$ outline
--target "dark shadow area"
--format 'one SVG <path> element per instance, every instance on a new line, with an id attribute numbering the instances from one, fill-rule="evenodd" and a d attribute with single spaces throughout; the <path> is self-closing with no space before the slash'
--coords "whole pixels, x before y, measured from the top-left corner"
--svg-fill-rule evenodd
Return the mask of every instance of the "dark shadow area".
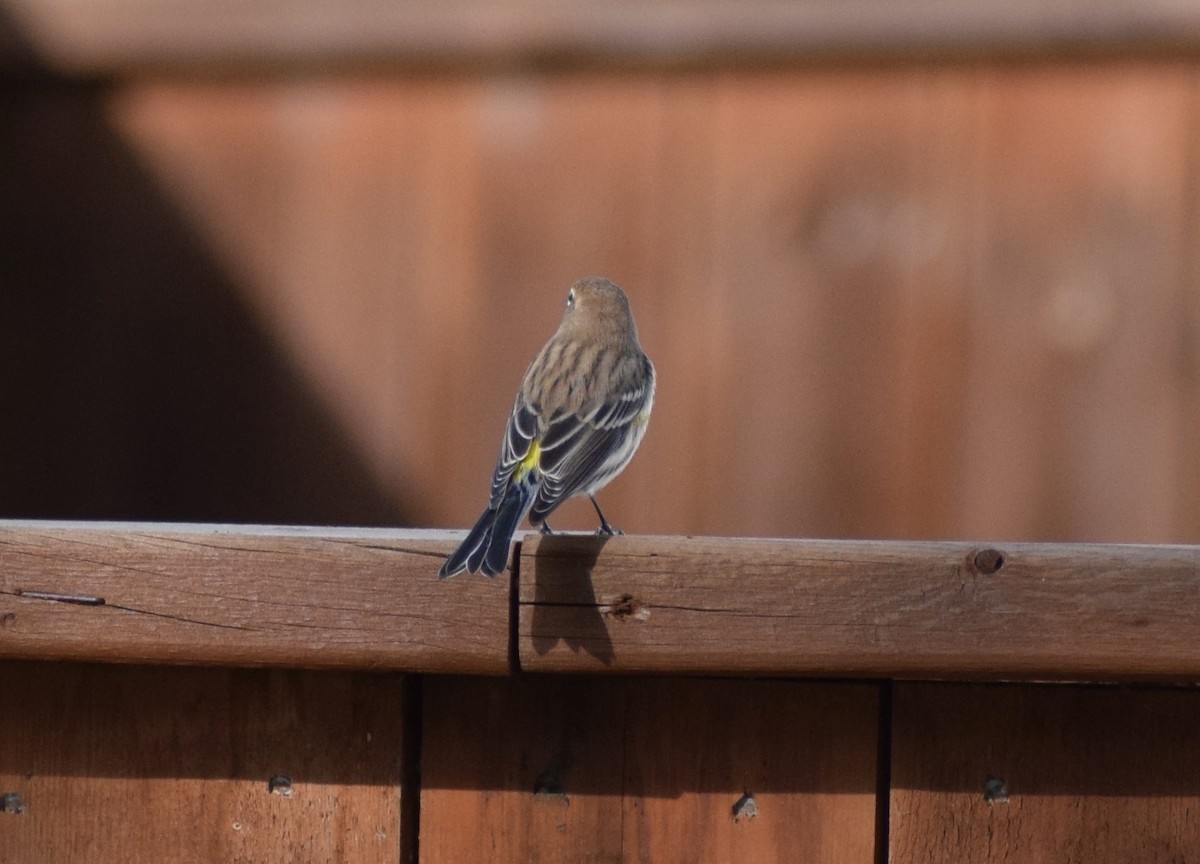
<path id="1" fill-rule="evenodd" d="M 405 678 L 398 674 L 156 667 L 8 661 L 0 663 L 0 714 L 4 719 L 4 735 L 0 737 L 0 773 L 26 779 L 23 788 L 46 777 L 143 778 L 223 778 L 261 781 L 262 794 L 267 796 L 269 778 L 283 774 L 298 783 L 394 785 L 401 781 L 405 705 Z"/>
<path id="2" fill-rule="evenodd" d="M 206 669 L 7 661 L 0 664 L 0 714 L 7 719 L 0 745 L 0 769 L 15 776 L 261 778 L 284 774 L 302 783 L 393 784 L 403 775 L 427 789 L 505 789 L 540 794 L 676 797 L 688 792 L 728 792 L 731 804 L 744 792 L 874 793 L 880 781 L 880 684 L 813 681 L 535 675 L 503 677 L 422 676 L 419 696 L 404 697 L 405 677 L 392 673 Z M 1052 685 L 895 684 L 890 778 L 894 796 L 910 788 L 963 794 L 986 808 L 1032 796 L 1200 797 L 1200 757 L 1193 743 L 1200 716 L 1200 691 L 1192 688 L 1141 688 Z M 407 746 L 420 762 L 403 762 Z"/>
<path id="3" fill-rule="evenodd" d="M 424 784 L 426 788 L 491 789 L 675 797 L 688 791 L 872 793 L 885 782 L 896 796 L 913 789 L 962 794 L 984 809 L 1031 796 L 1094 798 L 1200 797 L 1200 752 L 1194 742 L 1200 723 L 1200 689 L 1140 688 L 1069 685 L 990 685 L 895 683 L 891 705 L 892 736 L 882 741 L 886 684 L 807 681 L 527 675 L 504 679 L 430 677 L 425 680 Z M 876 755 L 890 755 L 890 765 L 881 768 Z"/>
<path id="4" fill-rule="evenodd" d="M 746 792 L 874 793 L 877 776 L 877 685 L 723 679 L 534 675 L 503 678 L 425 677 L 422 782 L 425 789 L 508 789 L 535 795 L 621 795 L 675 798 L 689 792 L 728 792 L 730 807 Z"/>
<path id="5" fill-rule="evenodd" d="M 583 651 L 610 667 L 615 658 L 613 645 L 592 584 L 592 571 L 601 551 L 610 538 L 606 536 L 570 534 L 555 534 L 540 538 L 532 573 L 522 571 L 521 580 L 532 580 L 534 592 L 531 628 L 533 649 L 540 655 L 546 654 L 562 641 L 574 652 Z"/>
<path id="6" fill-rule="evenodd" d="M 1196 745 L 1196 730 L 1200 728 L 1200 689 L 1163 687 L 977 684 L 897 684 L 893 688 L 892 789 L 924 789 L 968 793 L 984 804 L 1000 792 L 1012 802 L 1020 796 L 1058 795 L 1100 797 L 1181 796 L 1200 799 L 1200 749 Z"/>
<path id="7" fill-rule="evenodd" d="M 61 80 L 37 68 L 20 37 L 0 12 L 0 256 L 0 517 L 405 525 L 410 508 L 384 494 L 331 418 L 247 312 L 234 285 L 102 116 L 103 84 Z"/>

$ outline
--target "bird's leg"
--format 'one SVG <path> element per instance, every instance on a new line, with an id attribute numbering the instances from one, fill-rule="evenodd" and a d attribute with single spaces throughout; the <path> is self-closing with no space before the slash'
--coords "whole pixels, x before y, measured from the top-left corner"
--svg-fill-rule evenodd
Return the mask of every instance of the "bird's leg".
<path id="1" fill-rule="evenodd" d="M 549 536 L 555 534 L 551 528 L 546 520 L 544 520 L 538 527 L 539 534 L 545 536 Z"/>
<path id="2" fill-rule="evenodd" d="M 615 534 L 623 534 L 624 532 L 618 529 L 613 528 L 605 517 L 594 496 L 588 495 L 589 499 L 593 505 L 596 511 L 601 523 L 600 527 L 596 531 L 597 536 L 612 536 Z"/>

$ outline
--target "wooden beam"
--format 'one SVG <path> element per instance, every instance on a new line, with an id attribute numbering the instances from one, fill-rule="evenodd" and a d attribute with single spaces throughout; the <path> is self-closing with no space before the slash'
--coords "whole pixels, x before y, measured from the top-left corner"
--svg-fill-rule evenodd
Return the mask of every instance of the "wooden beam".
<path id="1" fill-rule="evenodd" d="M 454 545 L 454 532 L 196 525 L 0 522 L 0 657 L 214 665 L 381 669 L 435 672 L 504 674 L 509 669 L 509 592 L 506 580 L 460 579 L 438 582 L 437 567 Z"/>
<path id="2" fill-rule="evenodd" d="M 466 674 L 505 674 L 510 668 L 510 637 L 515 636 L 521 666 L 529 671 L 1046 680 L 1200 680 L 1200 619 L 1194 605 L 1200 593 L 1200 547 L 779 540 L 663 537 L 532 536 L 518 546 L 518 612 L 510 612 L 511 582 L 466 576 L 438 582 L 435 569 L 457 540 L 459 532 L 86 523 L 0 522 L 0 657 L 214 665 L 374 669 Z"/>
<path id="3" fill-rule="evenodd" d="M 241 66 L 392 64 L 458 66 L 551 64 L 662 65 L 797 61 L 826 58 L 891 59 L 913 57 L 1113 51 L 1195 50 L 1200 43 L 1200 10 L 1187 3 L 1146 5 L 1127 0 L 1101 0 L 1083 6 L 1071 0 L 963 3 L 952 0 L 859 0 L 849 3 L 772 0 L 659 0 L 597 4 L 466 0 L 437 4 L 383 0 L 279 0 L 269 3 L 220 3 L 215 0 L 179 0 L 166 8 L 139 0 L 10 0 L 0 12 L 0 38 L 5 54 L 30 54 L 59 71 L 75 74 L 112 74 L 133 69 L 182 67 L 211 70 Z"/>
<path id="4" fill-rule="evenodd" d="M 787 540 L 650 537 L 553 536 L 527 540 L 521 549 L 518 642 L 521 667 L 530 671 L 1047 680 L 1200 680 L 1200 551 L 1199 547 Z"/>

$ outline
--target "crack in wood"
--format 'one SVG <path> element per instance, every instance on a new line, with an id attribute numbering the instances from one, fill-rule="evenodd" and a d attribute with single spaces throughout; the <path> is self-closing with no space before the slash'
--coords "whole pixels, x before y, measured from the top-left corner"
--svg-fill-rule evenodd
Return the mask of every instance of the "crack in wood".
<path id="1" fill-rule="evenodd" d="M 105 598 L 92 595 L 65 594 L 57 592 L 34 590 L 18 589 L 14 591 L 0 591 L 0 593 L 26 598 L 78 605 L 97 606 L 105 605 Z"/>
<path id="2" fill-rule="evenodd" d="M 67 604 L 109 608 L 139 614 L 203 626 L 252 632 L 257 629 L 241 625 L 227 624 L 148 610 L 109 602 L 105 598 L 92 595 L 79 595 L 45 591 L 20 589 L 12 590 L 0 589 L 0 594 L 28 599 Z"/>
<path id="3" fill-rule="evenodd" d="M 276 554 L 303 555 L 303 552 L 294 552 L 287 550 L 258 547 L 236 546 L 231 544 L 209 543 L 182 537 L 146 534 L 137 534 L 136 536 L 145 541 L 158 541 L 165 544 L 171 544 L 230 552 L 241 552 L 259 554 Z"/>
<path id="4" fill-rule="evenodd" d="M 776 613 L 718 607 L 705 607 L 654 603 L 639 601 L 639 605 L 649 609 L 716 614 L 759 619 L 784 619 L 789 620 L 806 617 L 798 614 Z M 622 598 L 617 598 L 610 602 L 560 602 L 540 600 L 521 600 L 519 605 L 530 607 L 593 609 L 602 612 L 611 612 L 615 606 L 620 604 Z"/>
<path id="5" fill-rule="evenodd" d="M 257 632 L 258 628 L 249 627 L 241 625 L 220 623 L 171 614 L 111 603 L 106 603 L 108 608 L 170 620 L 209 627 L 242 631 L 247 632 Z"/>

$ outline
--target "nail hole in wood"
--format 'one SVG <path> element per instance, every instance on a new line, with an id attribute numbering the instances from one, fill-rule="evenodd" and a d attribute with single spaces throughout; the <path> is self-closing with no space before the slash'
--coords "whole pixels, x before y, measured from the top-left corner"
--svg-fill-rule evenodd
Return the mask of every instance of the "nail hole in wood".
<path id="1" fill-rule="evenodd" d="M 569 804 L 569 799 L 562 784 L 556 774 L 552 771 L 546 771 L 539 775 L 534 784 L 534 797 L 557 799 L 565 804 Z"/>
<path id="2" fill-rule="evenodd" d="M 993 548 L 985 548 L 975 553 L 971 560 L 972 569 L 983 575 L 992 575 L 999 571 L 1005 564 L 1005 556 L 1001 551 Z"/>
<path id="3" fill-rule="evenodd" d="M 757 803 L 752 793 L 746 792 L 736 801 L 732 807 L 732 815 L 735 822 L 739 822 L 745 819 L 754 819 L 757 815 Z"/>
<path id="4" fill-rule="evenodd" d="M 608 605 L 607 613 L 618 620 L 631 619 L 641 621 L 646 620 L 650 615 L 649 607 L 631 594 L 625 593 Z"/>
<path id="5" fill-rule="evenodd" d="M 1001 778 L 993 777 L 989 775 L 985 782 L 983 795 L 984 801 L 990 805 L 997 804 L 1005 804 L 1009 803 L 1009 795 L 1005 781 Z"/>

